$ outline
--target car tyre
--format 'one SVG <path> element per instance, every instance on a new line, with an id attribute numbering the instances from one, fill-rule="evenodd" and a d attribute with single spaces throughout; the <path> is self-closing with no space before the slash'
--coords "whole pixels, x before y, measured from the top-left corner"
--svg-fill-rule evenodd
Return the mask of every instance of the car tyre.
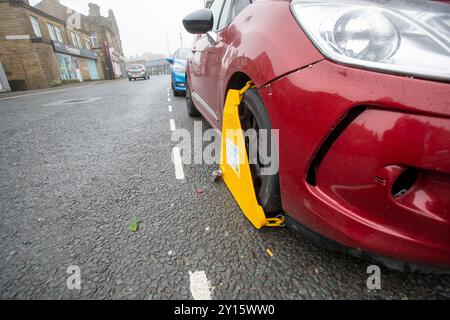
<path id="1" fill-rule="evenodd" d="M 183 96 L 183 92 L 182 91 L 174 90 L 173 93 L 174 91 L 174 96 L 180 97 L 178 96 Z"/>
<path id="2" fill-rule="evenodd" d="M 277 150 L 271 150 L 271 133 L 272 127 L 268 113 L 261 98 L 256 89 L 249 89 L 245 94 L 239 109 L 241 124 L 244 131 L 254 129 L 257 133 L 264 128 L 268 132 L 266 141 L 269 155 L 277 154 Z M 279 176 L 278 170 L 276 175 L 262 175 L 261 170 L 266 166 L 260 162 L 259 150 L 258 157 L 255 159 L 257 164 L 250 164 L 251 171 L 256 194 L 259 203 L 267 214 L 282 212 Z M 258 149 L 263 137 L 258 134 Z M 246 140 L 247 154 L 249 153 L 249 142 Z M 278 158 L 276 158 L 276 166 L 278 166 Z"/>
<path id="3" fill-rule="evenodd" d="M 192 117 L 200 117 L 201 115 L 197 108 L 194 104 L 191 98 L 191 94 L 190 87 L 188 82 L 186 82 L 186 103 L 188 115 Z"/>

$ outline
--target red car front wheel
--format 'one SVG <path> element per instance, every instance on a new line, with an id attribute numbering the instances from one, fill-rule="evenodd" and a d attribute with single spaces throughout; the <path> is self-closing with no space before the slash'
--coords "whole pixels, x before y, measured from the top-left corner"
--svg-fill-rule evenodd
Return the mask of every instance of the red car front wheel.
<path id="1" fill-rule="evenodd" d="M 272 145 L 272 127 L 268 114 L 261 98 L 256 89 L 249 89 L 245 94 L 239 110 L 242 128 L 245 131 L 252 129 L 256 131 L 256 135 L 258 150 L 255 154 L 251 155 L 249 151 L 251 141 L 246 137 L 246 147 L 249 158 L 252 176 L 256 194 L 260 205 L 261 205 L 266 213 L 278 213 L 282 211 L 279 178 L 278 170 L 273 174 L 269 175 L 263 171 L 269 166 L 276 166 L 278 169 L 278 164 L 277 150 L 273 150 Z M 267 146 L 267 155 L 277 163 L 266 163 L 262 161 L 261 145 Z M 266 130 L 267 134 L 261 134 L 261 130 Z"/>

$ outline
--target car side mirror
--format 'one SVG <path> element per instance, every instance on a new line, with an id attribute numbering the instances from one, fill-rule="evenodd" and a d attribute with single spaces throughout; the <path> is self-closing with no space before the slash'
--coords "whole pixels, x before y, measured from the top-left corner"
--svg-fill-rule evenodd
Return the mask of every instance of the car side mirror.
<path id="1" fill-rule="evenodd" d="M 166 59 L 170 64 L 173 64 L 174 62 L 174 58 L 172 57 L 170 57 Z"/>
<path id="2" fill-rule="evenodd" d="M 214 23 L 214 19 L 212 11 L 209 9 L 204 8 L 196 11 L 190 14 L 183 19 L 183 24 L 188 33 L 195 34 L 204 34 L 212 30 Z"/>

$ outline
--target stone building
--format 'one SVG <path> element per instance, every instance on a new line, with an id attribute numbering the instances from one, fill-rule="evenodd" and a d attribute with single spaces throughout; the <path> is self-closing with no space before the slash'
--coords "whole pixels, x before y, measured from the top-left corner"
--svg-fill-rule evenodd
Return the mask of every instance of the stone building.
<path id="1" fill-rule="evenodd" d="M 89 3 L 89 13 L 87 16 L 77 12 L 61 4 L 59 0 L 43 0 L 34 6 L 36 8 L 60 19 L 68 22 L 73 30 L 80 31 L 90 35 L 91 42 L 99 56 L 99 60 L 101 63 L 103 73 L 106 79 L 114 79 L 126 76 L 126 67 L 120 35 L 119 28 L 113 11 L 109 9 L 107 17 L 101 16 L 100 7 L 93 3 Z"/>
<path id="2" fill-rule="evenodd" d="M 80 30 L 72 30 L 67 28 L 65 20 L 58 18 L 29 5 L 28 0 L 0 0 L 0 60 L 12 90 L 23 90 L 45 88 L 58 85 L 65 81 L 75 81 L 98 80 L 105 77 L 99 65 L 99 54 L 92 49 L 90 35 Z"/>

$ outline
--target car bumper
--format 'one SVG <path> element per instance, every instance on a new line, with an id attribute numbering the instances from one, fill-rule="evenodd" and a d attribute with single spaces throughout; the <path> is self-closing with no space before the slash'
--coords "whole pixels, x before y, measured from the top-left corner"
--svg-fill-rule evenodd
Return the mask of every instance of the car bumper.
<path id="1" fill-rule="evenodd" d="M 134 74 L 136 73 L 128 73 L 128 78 L 145 78 L 146 76 L 146 74 L 144 73 Z"/>
<path id="2" fill-rule="evenodd" d="M 172 80 L 173 86 L 176 91 L 186 91 L 186 73 L 178 73 L 174 72 L 172 75 Z"/>
<path id="3" fill-rule="evenodd" d="M 312 66 L 290 74 L 260 89 L 261 95 L 266 105 L 274 128 L 280 129 L 280 177 L 283 207 L 294 220 L 312 230 L 345 246 L 373 253 L 380 256 L 412 263 L 446 267 L 450 267 L 450 104 L 450 88 L 449 84 L 385 74 L 342 66 L 325 60 Z"/>

